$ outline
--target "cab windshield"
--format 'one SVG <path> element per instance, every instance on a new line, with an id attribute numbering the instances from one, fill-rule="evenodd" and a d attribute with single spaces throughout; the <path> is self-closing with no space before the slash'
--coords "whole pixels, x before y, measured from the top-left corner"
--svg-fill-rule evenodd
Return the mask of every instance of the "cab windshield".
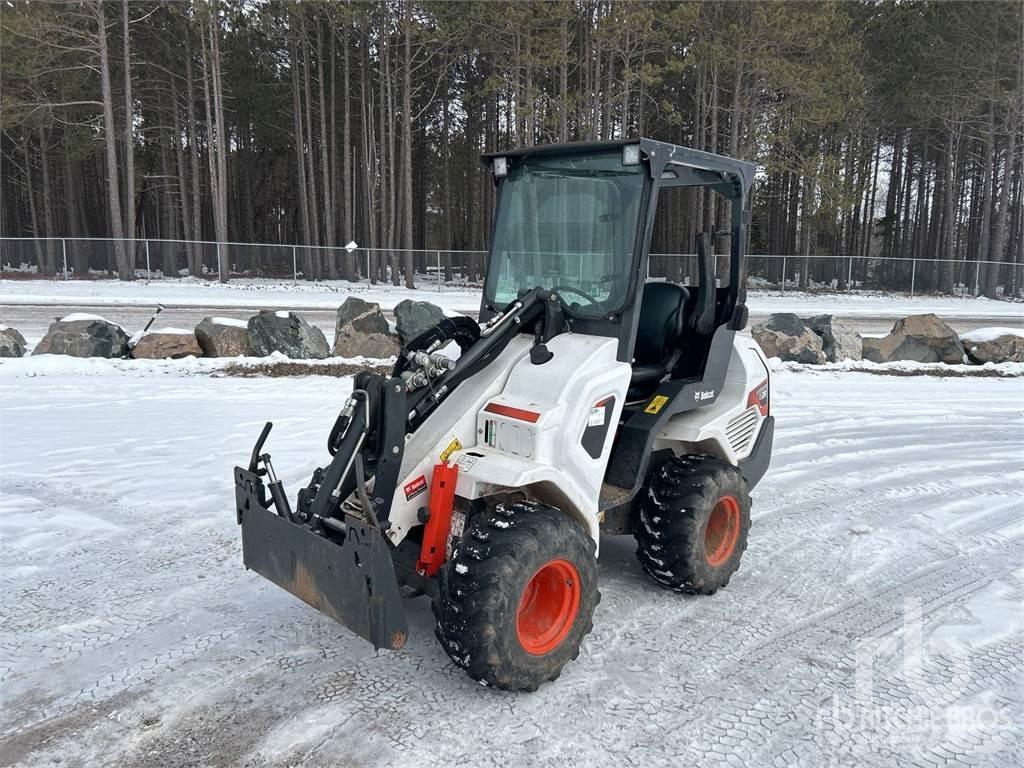
<path id="1" fill-rule="evenodd" d="M 549 157 L 539 156 L 511 162 L 502 186 L 485 292 L 488 303 L 499 309 L 516 298 L 520 291 L 538 287 L 558 291 L 571 314 L 582 317 L 598 317 L 620 310 L 626 303 L 632 269 L 634 243 L 638 228 L 645 173 L 642 165 L 623 166 L 621 149 L 596 153 Z"/>

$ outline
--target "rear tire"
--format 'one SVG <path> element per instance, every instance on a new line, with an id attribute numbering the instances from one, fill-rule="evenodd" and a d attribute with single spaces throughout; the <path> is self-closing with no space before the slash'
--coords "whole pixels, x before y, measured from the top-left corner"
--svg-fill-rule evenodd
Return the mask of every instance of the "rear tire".
<path id="1" fill-rule="evenodd" d="M 678 591 L 693 594 L 712 594 L 726 585 L 739 566 L 748 538 L 751 502 L 746 482 L 738 469 L 722 460 L 712 456 L 686 456 L 673 458 L 652 472 L 642 496 L 636 534 L 637 556 L 645 572 L 660 585 Z"/>
<path id="2" fill-rule="evenodd" d="M 540 684 L 557 678 L 565 664 L 577 657 L 582 640 L 592 629 L 593 612 L 599 600 L 594 542 L 580 524 L 556 508 L 532 502 L 497 505 L 472 519 L 450 562 L 441 570 L 440 597 L 434 604 L 437 637 L 448 656 L 474 680 L 506 690 L 536 690 Z"/>

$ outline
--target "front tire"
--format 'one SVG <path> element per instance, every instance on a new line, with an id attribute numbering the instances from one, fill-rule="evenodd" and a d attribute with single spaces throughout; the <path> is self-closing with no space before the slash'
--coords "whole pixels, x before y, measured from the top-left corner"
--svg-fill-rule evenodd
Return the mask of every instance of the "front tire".
<path id="1" fill-rule="evenodd" d="M 751 504 L 746 481 L 736 467 L 712 456 L 684 456 L 671 459 L 652 472 L 640 503 L 639 523 L 636 529 L 637 556 L 645 572 L 660 585 L 680 592 L 711 595 L 726 585 L 739 566 L 748 538 Z"/>
<path id="2" fill-rule="evenodd" d="M 506 690 L 536 690 L 540 684 L 557 678 L 565 664 L 577 657 L 582 640 L 591 630 L 594 610 L 599 600 L 594 542 L 580 524 L 556 508 L 533 502 L 497 505 L 473 518 L 450 562 L 441 571 L 440 597 L 434 604 L 437 637 L 450 658 L 474 680 Z"/>

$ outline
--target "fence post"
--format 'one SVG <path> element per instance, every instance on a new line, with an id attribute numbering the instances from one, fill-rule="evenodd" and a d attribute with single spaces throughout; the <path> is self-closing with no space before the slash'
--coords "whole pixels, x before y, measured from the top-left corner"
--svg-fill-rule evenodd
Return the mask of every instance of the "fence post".
<path id="1" fill-rule="evenodd" d="M 438 293 L 442 292 L 443 280 L 443 274 L 441 268 L 441 262 L 440 251 L 437 251 L 437 263 L 438 285 Z"/>
<path id="2" fill-rule="evenodd" d="M 782 261 L 781 288 L 781 290 L 784 294 L 785 289 L 786 271 L 786 256 L 783 254 Z"/>
<path id="3" fill-rule="evenodd" d="M 849 259 L 848 272 L 848 277 L 847 282 L 848 292 L 852 291 L 852 277 L 853 259 L 852 255 Z"/>
<path id="4" fill-rule="evenodd" d="M 974 291 L 974 296 L 977 297 L 980 293 L 980 273 L 981 261 L 979 260 L 976 264 L 975 286 Z"/>
<path id="5" fill-rule="evenodd" d="M 366 275 L 368 283 L 368 286 L 372 287 L 372 283 L 370 271 L 370 251 L 368 248 L 366 251 Z"/>
<path id="6" fill-rule="evenodd" d="M 150 253 L 149 242 L 147 238 L 144 243 L 146 262 L 147 279 L 152 279 L 152 274 L 150 266 Z"/>
<path id="7" fill-rule="evenodd" d="M 216 255 L 218 270 L 218 280 L 223 282 L 223 266 L 221 262 L 221 245 L 219 241 L 215 242 L 216 248 Z"/>
<path id="8" fill-rule="evenodd" d="M 915 290 L 916 266 L 916 258 L 912 260 L 912 272 L 911 279 L 910 296 L 913 297 Z"/>
<path id="9" fill-rule="evenodd" d="M 297 287 L 297 246 L 293 244 L 292 248 L 293 266 L 293 287 Z"/>
<path id="10" fill-rule="evenodd" d="M 66 238 L 61 238 L 62 245 L 63 267 L 63 276 L 66 281 L 68 278 L 68 266 L 67 259 Z"/>

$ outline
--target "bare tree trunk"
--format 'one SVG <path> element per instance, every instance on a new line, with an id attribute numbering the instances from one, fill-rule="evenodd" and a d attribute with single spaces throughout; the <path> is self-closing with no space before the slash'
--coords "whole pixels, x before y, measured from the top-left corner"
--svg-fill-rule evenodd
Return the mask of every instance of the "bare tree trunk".
<path id="1" fill-rule="evenodd" d="M 125 179 L 124 200 L 126 235 L 130 238 L 136 238 L 135 185 L 134 134 L 134 106 L 133 102 L 130 47 L 129 6 L 128 0 L 122 0 L 123 46 L 124 107 Z M 128 245 L 132 253 L 136 253 L 136 244 L 133 242 Z"/>
<path id="2" fill-rule="evenodd" d="M 49 136 L 40 125 L 38 129 L 42 188 L 43 217 L 45 228 L 45 234 L 48 238 L 54 236 L 56 231 L 55 225 L 49 155 Z M 56 264 L 55 241 L 49 239 L 45 240 L 45 274 L 53 274 L 57 271 Z"/>
<path id="3" fill-rule="evenodd" d="M 317 246 L 321 243 L 320 234 L 319 202 L 317 198 L 317 187 L 316 166 L 314 160 L 315 146 L 312 112 L 312 92 L 310 79 L 309 38 L 305 18 L 305 10 L 301 16 L 302 44 L 302 54 L 304 89 L 306 140 L 307 144 L 307 183 L 309 188 L 311 244 Z M 319 251 L 311 251 L 314 272 L 313 276 L 319 280 L 321 275 Z"/>
<path id="4" fill-rule="evenodd" d="M 215 30 L 217 10 L 213 6 L 208 21 L 207 39 L 202 48 L 202 61 L 207 131 L 208 162 L 210 174 L 210 185 L 216 241 L 221 244 L 227 241 L 226 222 L 226 180 L 224 176 L 225 165 L 223 156 L 226 149 L 226 140 L 223 134 L 223 115 L 220 101 L 219 66 L 219 51 L 216 43 L 218 34 Z M 229 275 L 229 257 L 226 245 L 219 245 L 218 274 L 220 282 L 227 282 Z M 213 91 L 211 100 L 211 78 Z"/>
<path id="5" fill-rule="evenodd" d="M 376 161 L 374 149 L 376 145 L 374 138 L 374 114 L 372 89 L 369 85 L 370 71 L 368 56 L 369 38 L 367 24 L 363 24 L 361 40 L 361 60 L 360 83 L 362 131 L 365 208 L 367 220 L 365 232 L 370 250 L 367 260 L 367 277 L 373 285 L 377 282 L 379 273 L 378 256 L 375 250 L 377 243 L 377 214 L 374 166 Z"/>
<path id="6" fill-rule="evenodd" d="M 32 236 L 39 239 L 43 234 L 40 227 L 35 196 L 29 140 L 29 132 L 25 131 L 22 135 L 22 148 L 25 160 L 26 190 L 28 199 Z M 33 243 L 33 249 L 35 252 L 37 273 L 46 274 L 46 256 L 42 246 L 42 241 L 36 239 Z"/>
<path id="7" fill-rule="evenodd" d="M 114 121 L 112 92 L 104 4 L 104 0 L 95 0 L 96 15 L 98 30 L 101 87 L 103 103 L 103 116 L 108 184 L 108 199 L 111 235 L 114 239 L 114 248 L 117 272 L 121 280 L 134 280 L 134 265 L 130 262 L 124 239 L 124 228 L 121 210 L 121 201 L 116 142 L 116 129 Z"/>
<path id="8" fill-rule="evenodd" d="M 304 133 L 302 115 L 300 89 L 298 75 L 298 56 L 293 42 L 290 48 L 290 60 L 289 65 L 291 72 L 293 103 L 294 138 L 296 154 L 296 167 L 298 180 L 299 206 L 300 219 L 304 244 L 308 245 L 311 241 L 309 200 L 306 179 L 306 167 L 304 145 Z M 308 260 L 310 249 L 304 249 L 305 266 L 304 270 L 306 279 L 312 279 L 311 271 Z"/>
<path id="9" fill-rule="evenodd" d="M 383 43 L 382 48 L 382 55 L 384 59 L 384 89 L 386 105 L 387 122 L 384 121 L 382 112 L 381 135 L 381 142 L 386 138 L 388 162 L 382 165 L 382 173 L 387 165 L 387 194 L 383 196 L 386 202 L 387 220 L 386 246 L 389 250 L 389 258 L 392 272 L 391 277 L 392 285 L 401 285 L 399 260 L 396 252 L 398 216 L 397 208 L 398 198 L 395 171 L 396 150 L 395 145 L 395 107 L 392 83 L 391 54 L 386 38 L 387 30 L 382 28 Z"/>
<path id="10" fill-rule="evenodd" d="M 984 133 L 983 171 L 984 177 L 980 204 L 981 208 L 981 217 L 978 252 L 977 257 L 978 261 L 988 261 L 990 256 L 992 200 L 993 194 L 993 178 L 995 161 L 994 144 L 994 121 L 993 108 L 990 102 L 988 106 L 988 118 Z M 985 276 L 985 296 L 994 297 L 997 274 L 998 269 L 995 265 L 983 264 L 982 271 Z"/>
<path id="11" fill-rule="evenodd" d="M 592 102 L 591 125 L 590 136 L 591 140 L 597 140 L 603 137 L 603 133 L 601 119 L 601 99 L 600 95 L 602 79 L 601 76 L 601 57 L 602 49 L 600 43 L 596 43 L 594 53 L 594 74 L 592 84 Z"/>
<path id="12" fill-rule="evenodd" d="M 186 91 L 192 200 L 191 213 L 191 230 L 189 237 L 194 241 L 202 240 L 202 229 L 201 167 L 199 160 L 198 137 L 198 126 L 195 110 L 194 78 L 192 65 L 193 56 L 191 44 L 191 30 L 187 28 L 185 34 Z M 193 242 L 190 251 L 190 274 L 199 277 L 203 274 L 203 259 L 202 246 L 197 242 Z"/>
<path id="13" fill-rule="evenodd" d="M 187 176 L 184 149 L 182 145 L 182 131 L 179 113 L 179 95 L 175 79 L 171 76 L 170 83 L 172 98 L 171 111 L 172 115 L 173 135 L 178 182 L 178 193 L 181 212 L 180 216 L 182 225 L 183 238 L 191 240 L 193 229 L 187 189 Z M 196 274 L 194 261 L 194 255 L 198 250 L 195 245 L 191 245 L 186 249 L 188 260 L 189 273 Z"/>
<path id="14" fill-rule="evenodd" d="M 411 20 L 410 7 L 410 0 L 404 0 L 404 58 L 403 81 L 402 148 L 403 220 L 403 246 L 407 249 L 413 249 L 412 171 L 411 167 L 412 149 L 411 127 L 412 119 L 411 90 L 411 69 L 412 65 L 410 37 Z M 403 259 L 406 287 L 410 289 L 415 288 L 413 252 L 406 249 Z"/>
<path id="15" fill-rule="evenodd" d="M 333 145 L 333 137 L 327 134 L 327 105 L 325 97 L 323 57 L 323 43 L 322 26 L 318 18 L 314 18 L 316 33 L 319 101 L 320 109 L 320 144 L 321 174 L 324 214 L 324 244 L 329 248 L 326 252 L 327 276 L 331 279 L 337 279 L 338 275 L 337 265 L 331 248 L 334 244 L 334 235 L 335 220 L 331 190 L 333 181 L 332 166 L 328 163 L 329 144 Z"/>
<path id="16" fill-rule="evenodd" d="M 947 293 L 952 292 L 954 282 L 955 266 L 953 260 L 955 255 L 956 189 L 955 166 L 955 146 L 953 130 L 951 126 L 947 133 L 945 164 L 944 207 L 944 224 L 941 255 L 944 260 L 942 265 L 940 290 Z"/>
<path id="17" fill-rule="evenodd" d="M 66 141 L 63 154 L 64 164 L 65 204 L 67 211 L 69 225 L 67 234 L 73 237 L 86 235 L 84 211 L 82 204 L 81 186 L 77 174 L 76 164 L 72 161 Z M 70 264 L 69 268 L 77 275 L 84 275 L 88 273 L 88 257 L 81 248 L 74 248 L 69 246 L 67 250 Z"/>
<path id="18" fill-rule="evenodd" d="M 166 182 L 162 187 L 162 192 L 159 197 L 161 201 L 161 217 L 163 229 L 158 233 L 159 237 L 167 239 L 176 239 L 175 222 L 173 211 L 171 185 Z M 170 243 L 161 243 L 162 259 L 162 272 L 165 277 L 177 277 L 177 257 L 174 244 Z M 169 147 L 170 139 L 165 128 L 160 130 L 160 149 L 161 171 L 164 178 L 169 181 L 171 177 L 170 172 Z M 172 102 L 172 109 L 176 106 Z"/>
<path id="19" fill-rule="evenodd" d="M 804 178 L 801 208 L 801 249 L 803 253 L 799 283 L 800 289 L 807 289 L 809 281 L 809 266 L 812 247 L 812 241 L 814 236 L 812 220 L 813 216 L 810 209 L 815 196 L 815 181 L 813 177 Z"/>
<path id="20" fill-rule="evenodd" d="M 453 215 L 452 208 L 450 170 L 450 115 L 449 102 L 450 84 L 446 81 L 442 104 L 442 131 L 441 154 L 442 168 L 441 191 L 442 219 L 442 231 L 441 244 L 445 251 L 444 264 L 445 280 L 450 282 L 453 278 L 452 269 L 452 221 Z"/>
<path id="21" fill-rule="evenodd" d="M 350 29 L 346 19 L 343 52 L 343 144 L 344 158 L 343 162 L 344 228 L 343 238 L 346 243 L 354 240 L 353 223 L 353 192 L 351 126 L 350 64 L 349 49 Z M 356 266 L 354 262 L 354 254 L 345 256 L 345 279 L 355 280 L 357 276 Z M 370 214 L 368 205 L 365 214 Z M 363 133 L 365 133 L 365 123 Z"/>
<path id="22" fill-rule="evenodd" d="M 560 29 L 561 54 L 560 59 L 560 98 L 559 109 L 560 115 L 559 130 L 559 141 L 568 142 L 568 134 L 567 117 L 569 100 L 568 99 L 568 65 L 569 55 L 568 22 L 567 18 L 562 18 Z"/>
<path id="23" fill-rule="evenodd" d="M 1007 222 L 1009 218 L 1010 190 L 1014 176 L 1013 170 L 1016 157 L 1017 124 L 1015 119 L 1010 125 L 1006 153 L 1005 167 L 999 199 L 999 206 L 995 217 L 992 247 L 992 261 L 1003 262 L 1008 229 Z M 998 266 L 993 264 L 990 268 L 991 276 L 990 284 L 986 284 L 986 295 L 993 299 L 997 296 Z"/>
<path id="24" fill-rule="evenodd" d="M 710 105 L 709 109 L 710 123 L 708 142 L 704 148 L 708 151 L 714 153 L 718 151 L 718 66 L 716 62 L 711 65 L 710 94 Z M 706 210 L 705 231 L 711 234 L 711 244 L 713 253 L 717 252 L 717 239 L 714 234 L 717 217 L 716 207 L 717 203 L 717 196 L 708 190 L 706 194 L 707 206 Z"/>

